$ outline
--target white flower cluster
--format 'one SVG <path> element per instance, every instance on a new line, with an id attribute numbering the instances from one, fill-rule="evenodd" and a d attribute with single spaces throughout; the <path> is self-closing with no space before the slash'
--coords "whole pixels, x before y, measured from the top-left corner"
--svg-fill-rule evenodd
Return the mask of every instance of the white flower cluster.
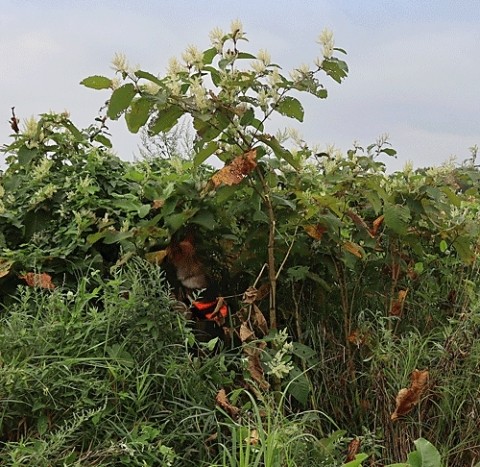
<path id="1" fill-rule="evenodd" d="M 268 368 L 267 373 L 274 376 L 279 379 L 281 379 L 288 375 L 294 368 L 293 364 L 290 361 L 291 355 L 293 351 L 293 343 L 287 342 L 288 336 L 287 330 L 283 328 L 277 335 L 272 342 L 272 346 L 278 349 L 271 361 L 266 363 Z"/>

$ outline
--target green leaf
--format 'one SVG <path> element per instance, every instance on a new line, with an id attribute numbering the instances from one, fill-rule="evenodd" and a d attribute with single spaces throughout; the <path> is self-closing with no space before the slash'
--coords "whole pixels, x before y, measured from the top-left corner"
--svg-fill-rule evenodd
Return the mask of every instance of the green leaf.
<path id="1" fill-rule="evenodd" d="M 458 237 L 453 243 L 453 247 L 454 247 L 460 259 L 466 264 L 470 264 L 475 260 L 475 255 L 471 248 L 471 242 L 470 238 L 466 237 Z"/>
<path id="2" fill-rule="evenodd" d="M 405 235 L 407 232 L 408 223 L 411 218 L 410 211 L 408 207 L 395 204 L 385 204 L 384 211 L 385 218 L 384 219 L 385 225 L 391 229 L 398 234 Z"/>
<path id="3" fill-rule="evenodd" d="M 112 84 L 112 80 L 106 77 L 97 75 L 95 75 L 86 78 L 79 83 L 89 88 L 100 90 L 101 89 L 106 89 L 110 88 Z"/>
<path id="4" fill-rule="evenodd" d="M 95 136 L 94 140 L 106 147 L 111 148 L 112 148 L 112 144 L 109 138 L 101 134 L 97 134 L 99 135 Z"/>
<path id="5" fill-rule="evenodd" d="M 22 146 L 18 151 L 17 155 L 19 163 L 24 166 L 29 164 L 35 157 L 38 153 L 36 149 L 29 149 L 24 146 Z"/>
<path id="6" fill-rule="evenodd" d="M 304 114 L 304 110 L 302 105 L 299 100 L 293 97 L 287 96 L 282 99 L 278 102 L 276 106 L 276 110 L 283 115 L 293 118 L 303 123 Z"/>
<path id="7" fill-rule="evenodd" d="M 368 458 L 368 455 L 363 453 L 362 453 L 355 455 L 355 459 L 343 465 L 342 467 L 360 467 L 362 466 L 362 462 Z"/>
<path id="8" fill-rule="evenodd" d="M 218 149 L 218 143 L 214 141 L 209 141 L 194 157 L 194 165 L 197 166 L 201 165 L 202 163 Z"/>
<path id="9" fill-rule="evenodd" d="M 328 75 L 332 78 L 339 83 L 347 76 L 348 72 L 348 68 L 347 63 L 336 58 L 329 58 L 323 60 L 321 67 L 326 73 Z"/>
<path id="10" fill-rule="evenodd" d="M 249 53 L 243 52 L 241 52 L 237 54 L 236 58 L 239 59 L 254 59 L 258 58 L 256 56 Z"/>
<path id="11" fill-rule="evenodd" d="M 283 159 L 288 163 L 294 168 L 299 171 L 301 165 L 296 161 L 291 152 L 284 148 L 276 138 L 272 136 L 266 135 L 258 135 L 257 138 L 271 148 L 276 156 L 281 159 Z"/>
<path id="12" fill-rule="evenodd" d="M 161 132 L 166 132 L 172 129 L 175 125 L 180 117 L 185 112 L 179 107 L 174 105 L 162 111 L 160 111 L 156 119 L 152 123 L 149 129 L 150 135 L 155 135 Z"/>
<path id="13" fill-rule="evenodd" d="M 423 438 L 418 438 L 414 443 L 416 447 L 416 451 L 410 454 L 408 458 L 409 463 L 414 467 L 418 466 L 421 467 L 442 467 L 441 457 L 438 451 L 430 442 Z"/>
<path id="14" fill-rule="evenodd" d="M 212 212 L 210 211 L 202 210 L 192 217 L 189 222 L 199 225 L 203 227 L 208 230 L 212 230 L 216 225 L 216 221 L 214 216 Z"/>
<path id="15" fill-rule="evenodd" d="M 145 125 L 149 117 L 151 105 L 150 101 L 146 98 L 142 97 L 132 101 L 130 106 L 130 110 L 125 114 L 125 118 L 127 123 L 128 129 L 133 133 L 137 133 L 141 127 Z"/>
<path id="16" fill-rule="evenodd" d="M 203 56 L 202 61 L 204 65 L 208 65 L 212 63 L 213 60 L 217 54 L 218 53 L 216 48 L 215 47 L 211 47 L 213 48 L 208 49 L 203 52 Z"/>
<path id="17" fill-rule="evenodd" d="M 129 106 L 136 93 L 136 89 L 132 83 L 128 83 L 114 90 L 111 96 L 108 107 L 107 114 L 109 118 L 116 121 L 119 117 Z"/>
<path id="18" fill-rule="evenodd" d="M 135 71 L 135 74 L 138 78 L 145 79 L 163 87 L 163 81 L 158 78 L 152 74 L 148 72 L 147 72 L 139 70 Z"/>
<path id="19" fill-rule="evenodd" d="M 289 375 L 292 379 L 288 384 L 287 389 L 288 393 L 292 395 L 298 402 L 304 406 L 306 406 L 308 401 L 308 397 L 310 392 L 310 387 L 308 378 L 297 367 L 291 370 Z"/>
<path id="20" fill-rule="evenodd" d="M 117 231 L 112 231 L 108 230 L 105 235 L 103 242 L 103 243 L 108 244 L 113 244 L 132 237 L 133 235 L 132 231 L 121 232 Z"/>

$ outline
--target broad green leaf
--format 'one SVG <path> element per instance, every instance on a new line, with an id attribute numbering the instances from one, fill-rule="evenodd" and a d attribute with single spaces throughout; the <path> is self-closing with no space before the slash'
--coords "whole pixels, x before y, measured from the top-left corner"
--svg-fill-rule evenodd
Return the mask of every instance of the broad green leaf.
<path id="1" fill-rule="evenodd" d="M 347 463 L 343 464 L 343 466 L 341 467 L 360 467 L 362 466 L 362 462 L 368 458 L 369 456 L 366 454 L 362 453 L 355 455 L 355 459 Z"/>
<path id="2" fill-rule="evenodd" d="M 347 76 L 348 72 L 348 68 L 347 63 L 336 58 L 327 58 L 329 59 L 324 59 L 321 66 L 324 71 L 332 78 L 339 83 Z"/>
<path id="3" fill-rule="evenodd" d="M 398 153 L 397 152 L 395 149 L 391 148 L 385 148 L 380 151 L 388 155 L 393 157 L 394 156 Z"/>
<path id="4" fill-rule="evenodd" d="M 415 467 L 418 465 L 420 467 L 442 467 L 441 457 L 437 449 L 430 442 L 423 438 L 420 438 L 416 440 L 415 439 L 414 443 L 416 447 L 416 452 L 411 453 L 408 458 L 410 464 Z"/>
<path id="5" fill-rule="evenodd" d="M 155 135 L 161 132 L 166 132 L 170 130 L 174 127 L 178 120 L 183 114 L 183 110 L 179 107 L 174 105 L 166 109 L 159 112 L 157 117 L 152 123 L 149 129 L 150 135 Z"/>
<path id="6" fill-rule="evenodd" d="M 112 144 L 109 138 L 101 134 L 97 134 L 99 135 L 95 136 L 94 140 L 106 147 L 111 148 L 112 148 Z"/>
<path id="7" fill-rule="evenodd" d="M 67 120 L 63 124 L 72 134 L 75 137 L 76 141 L 84 141 L 85 139 L 85 135 L 71 122 Z"/>
<path id="8" fill-rule="evenodd" d="M 112 80 L 106 77 L 97 75 L 95 75 L 86 78 L 79 83 L 89 88 L 100 90 L 101 89 L 106 89 L 110 88 L 112 84 Z"/>
<path id="9" fill-rule="evenodd" d="M 212 63 L 213 60 L 218 53 L 216 48 L 215 47 L 211 47 L 213 48 L 208 49 L 203 52 L 203 56 L 202 61 L 204 65 L 208 65 Z"/>
<path id="10" fill-rule="evenodd" d="M 189 209 L 179 213 L 168 216 L 165 220 L 166 225 L 174 232 L 184 225 L 185 223 L 195 215 L 198 209 Z"/>
<path id="11" fill-rule="evenodd" d="M 299 100 L 293 97 L 287 96 L 282 99 L 278 102 L 276 106 L 276 110 L 283 115 L 293 118 L 303 123 L 304 114 L 304 110 L 302 105 Z"/>
<path id="12" fill-rule="evenodd" d="M 386 203 L 384 207 L 384 221 L 386 226 L 391 229 L 396 233 L 402 235 L 406 235 L 409 221 L 411 218 L 410 211 L 408 207 L 395 204 Z"/>
<path id="13" fill-rule="evenodd" d="M 132 169 L 125 173 L 125 179 L 130 180 L 131 180 L 138 183 L 142 182 L 145 178 L 145 174 L 132 168 Z"/>
<path id="14" fill-rule="evenodd" d="M 440 250 L 443 254 L 448 248 L 448 243 L 444 240 L 442 240 L 439 245 Z"/>
<path id="15" fill-rule="evenodd" d="M 130 107 L 129 111 L 125 114 L 125 118 L 127 123 L 128 129 L 133 133 L 137 133 L 141 127 L 145 125 L 149 117 L 151 104 L 147 98 L 142 97 L 132 101 Z"/>
<path id="16" fill-rule="evenodd" d="M 212 212 L 204 210 L 203 210 L 201 211 L 200 211 L 191 218 L 189 222 L 199 225 L 203 227 L 208 230 L 211 230 L 216 227 L 216 221 L 214 216 Z"/>
<path id="17" fill-rule="evenodd" d="M 237 54 L 236 58 L 241 59 L 254 59 L 258 58 L 256 56 L 249 53 L 243 52 L 241 52 Z"/>
<path id="18" fill-rule="evenodd" d="M 288 393 L 292 395 L 298 402 L 304 406 L 307 405 L 309 393 L 310 393 L 310 386 L 308 378 L 297 367 L 291 370 L 289 375 L 292 379 L 288 384 L 287 389 Z"/>
<path id="19" fill-rule="evenodd" d="M 461 260 L 466 264 L 470 264 L 475 260 L 475 255 L 471 247 L 471 241 L 469 237 L 459 237 L 453 242 L 453 246 Z"/>
<path id="20" fill-rule="evenodd" d="M 128 83 L 114 90 L 110 98 L 107 113 L 108 117 L 113 120 L 117 120 L 123 111 L 124 112 L 129 106 L 136 93 L 135 87 L 132 83 Z"/>
<path id="21" fill-rule="evenodd" d="M 135 70 L 135 75 L 139 78 L 145 79 L 154 83 L 160 86 L 163 86 L 163 81 L 154 75 L 148 72 L 137 70 L 136 72 Z"/>
<path id="22" fill-rule="evenodd" d="M 214 141 L 209 141 L 194 157 L 194 162 L 195 166 L 199 166 L 200 165 L 218 149 L 218 143 Z"/>
<path id="23" fill-rule="evenodd" d="M 31 149 L 27 148 L 23 145 L 18 151 L 17 155 L 18 161 L 21 165 L 28 165 L 35 157 L 38 153 L 39 152 L 35 149 Z"/>
<path id="24" fill-rule="evenodd" d="M 118 231 L 113 231 L 107 230 L 104 238 L 103 243 L 107 244 L 111 244 L 116 243 L 129 238 L 133 237 L 133 232 L 131 231 L 122 232 Z"/>
<path id="25" fill-rule="evenodd" d="M 278 158 L 283 159 L 288 163 L 294 168 L 299 171 L 300 165 L 295 159 L 290 151 L 283 147 L 280 143 L 275 137 L 267 135 L 259 135 L 258 139 L 264 143 L 272 149 L 274 153 Z"/>

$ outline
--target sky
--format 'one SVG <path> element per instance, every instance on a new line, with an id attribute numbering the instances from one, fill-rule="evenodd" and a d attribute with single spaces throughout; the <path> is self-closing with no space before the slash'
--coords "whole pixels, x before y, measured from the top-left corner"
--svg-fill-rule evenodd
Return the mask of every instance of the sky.
<path id="1" fill-rule="evenodd" d="M 341 86 L 328 79 L 323 80 L 330 94 L 327 100 L 319 100 L 306 95 L 301 98 L 305 108 L 305 118 L 302 125 L 288 119 L 277 122 L 280 127 L 297 127 L 307 143 L 323 149 L 333 145 L 345 153 L 355 141 L 366 147 L 385 133 L 398 153 L 397 159 L 384 158 L 389 170 L 400 170 L 408 160 L 416 167 L 437 166 L 455 156 L 459 163 L 469 157 L 469 147 L 480 143 L 480 0 L 245 0 L 241 2 L 226 0 L 100 0 L 0 0 L 0 145 L 11 143 L 9 122 L 13 105 L 20 120 L 51 111 L 68 111 L 77 127 L 86 127 L 92 123 L 108 96 L 108 91 L 95 91 L 80 85 L 82 78 L 96 74 L 112 76 L 111 61 L 116 52 L 124 53 L 131 63 L 155 74 L 164 74 L 170 57 L 179 56 L 191 43 L 204 50 L 210 47 L 208 34 L 215 26 L 229 31 L 231 20 L 242 21 L 249 42 L 243 47 L 252 54 L 266 48 L 273 58 L 286 72 L 304 63 L 311 63 L 321 52 L 316 40 L 324 27 L 334 31 L 336 46 L 346 49 L 350 74 Z M 128 133 L 124 119 L 109 124 L 115 151 L 122 159 L 133 160 L 138 151 L 139 137 Z"/>

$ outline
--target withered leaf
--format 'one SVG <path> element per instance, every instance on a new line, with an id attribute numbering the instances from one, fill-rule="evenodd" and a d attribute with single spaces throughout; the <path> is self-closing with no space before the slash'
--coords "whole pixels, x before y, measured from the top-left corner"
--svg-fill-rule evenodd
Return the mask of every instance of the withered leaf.
<path id="1" fill-rule="evenodd" d="M 14 261 L 2 258 L 0 258 L 0 278 L 5 276 L 9 274 L 11 268 L 14 263 Z"/>
<path id="2" fill-rule="evenodd" d="M 361 440 L 358 438 L 354 438 L 349 444 L 347 449 L 347 453 L 346 462 L 350 462 L 354 460 L 356 456 L 359 452 L 361 445 Z"/>
<path id="3" fill-rule="evenodd" d="M 343 244 L 344 251 L 345 250 L 350 253 L 359 258 L 362 259 L 364 255 L 363 250 L 360 245 L 350 241 L 348 241 Z"/>
<path id="4" fill-rule="evenodd" d="M 247 444 L 255 446 L 259 444 L 259 434 L 257 429 L 252 429 L 249 434 L 249 436 L 245 438 L 244 442 Z"/>
<path id="5" fill-rule="evenodd" d="M 409 290 L 399 290 L 398 293 L 397 299 L 395 299 L 392 303 L 390 311 L 390 315 L 393 316 L 400 316 L 402 313 L 404 306 L 405 301 L 408 291 Z"/>
<path id="6" fill-rule="evenodd" d="M 428 370 L 414 370 L 411 375 L 411 383 L 409 388 L 402 388 L 398 393 L 396 397 L 396 407 L 391 416 L 391 420 L 394 421 L 410 412 L 414 406 L 418 404 L 428 385 L 429 374 Z"/>
<path id="7" fill-rule="evenodd" d="M 256 338 L 255 333 L 250 328 L 246 322 L 243 322 L 240 327 L 239 334 L 240 339 L 242 343 Z"/>
<path id="8" fill-rule="evenodd" d="M 230 186 L 239 184 L 248 174 L 254 170 L 257 165 L 256 156 L 256 149 L 253 149 L 241 155 L 239 155 L 212 176 L 211 181 L 213 183 L 214 189 L 223 184 Z"/>
<path id="9" fill-rule="evenodd" d="M 376 236 L 377 233 L 379 228 L 383 222 L 384 220 L 384 215 L 380 215 L 377 219 L 374 220 L 372 229 L 370 231 L 373 236 Z"/>
<path id="10" fill-rule="evenodd" d="M 346 213 L 358 227 L 367 232 L 372 239 L 374 236 L 366 223 L 359 215 L 352 211 L 347 211 Z"/>
<path id="11" fill-rule="evenodd" d="M 165 200 L 163 199 L 156 199 L 152 201 L 151 206 L 152 204 L 152 209 L 157 210 L 155 209 L 159 209 L 163 207 L 165 203 Z"/>
<path id="12" fill-rule="evenodd" d="M 270 386 L 268 382 L 265 380 L 264 375 L 263 369 L 261 365 L 260 358 L 260 349 L 252 346 L 247 346 L 249 347 L 244 347 L 243 351 L 247 356 L 248 365 L 247 367 L 251 377 L 259 386 L 263 390 L 268 390 Z"/>
<path id="13" fill-rule="evenodd" d="M 46 273 L 36 273 L 30 272 L 23 275 L 18 278 L 25 280 L 25 281 L 29 287 L 35 287 L 52 290 L 55 286 L 52 281 L 52 279 L 50 275 Z"/>
<path id="14" fill-rule="evenodd" d="M 253 304 L 252 305 L 252 312 L 251 319 L 252 323 L 255 328 L 260 330 L 263 334 L 263 335 L 267 335 L 269 331 L 267 322 L 262 312 L 257 305 Z"/>
<path id="15" fill-rule="evenodd" d="M 309 236 L 318 241 L 322 239 L 323 234 L 327 231 L 327 228 L 321 225 L 317 224 L 315 225 L 306 225 L 305 224 L 304 229 Z"/>
<path id="16" fill-rule="evenodd" d="M 258 292 L 256 288 L 252 286 L 251 286 L 247 288 L 242 297 L 242 301 L 246 304 L 251 304 L 256 301 Z"/>
<path id="17" fill-rule="evenodd" d="M 241 410 L 239 408 L 231 404 L 229 400 L 225 390 L 223 388 L 221 389 L 220 389 L 216 396 L 216 404 L 218 405 L 228 413 L 232 418 L 236 418 Z"/>

